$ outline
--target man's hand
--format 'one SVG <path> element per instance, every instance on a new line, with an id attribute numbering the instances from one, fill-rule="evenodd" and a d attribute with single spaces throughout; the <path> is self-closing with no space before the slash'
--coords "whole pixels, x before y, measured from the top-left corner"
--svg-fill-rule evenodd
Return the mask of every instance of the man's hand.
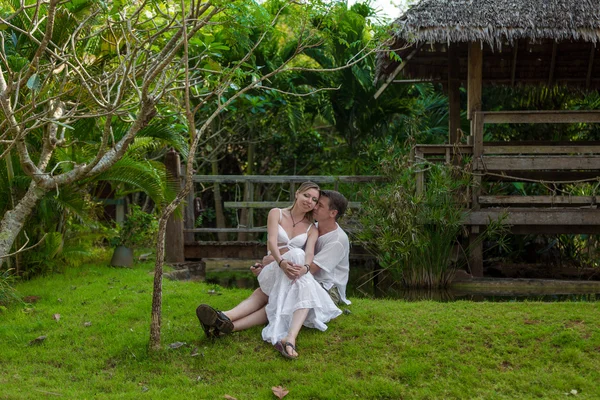
<path id="1" fill-rule="evenodd" d="M 280 267 L 286 275 L 290 280 L 294 280 L 298 278 L 302 275 L 301 270 L 287 260 L 283 259 L 281 263 Z"/>
<path id="2" fill-rule="evenodd" d="M 300 272 L 300 273 L 299 277 L 308 273 L 309 272 L 306 267 L 305 265 L 295 264 L 294 263 L 294 267 L 298 269 Z"/>
<path id="3" fill-rule="evenodd" d="M 252 273 L 256 276 L 258 276 L 261 272 L 264 266 L 264 265 L 259 263 L 255 263 L 254 265 L 250 267 Z"/>

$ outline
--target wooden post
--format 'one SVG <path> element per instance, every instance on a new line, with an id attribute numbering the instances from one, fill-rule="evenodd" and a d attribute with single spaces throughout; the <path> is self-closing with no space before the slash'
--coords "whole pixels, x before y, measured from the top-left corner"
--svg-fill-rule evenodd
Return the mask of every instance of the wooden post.
<path id="1" fill-rule="evenodd" d="M 420 196 L 424 194 L 425 186 L 425 175 L 424 177 L 425 172 L 422 170 L 418 170 L 416 173 L 416 194 Z M 417 163 L 424 158 L 424 154 L 420 151 L 416 150 L 415 153 L 415 160 Z"/>
<path id="2" fill-rule="evenodd" d="M 468 56 L 468 84 L 467 117 L 470 121 L 473 116 L 473 112 L 481 110 L 482 88 L 482 50 L 480 42 L 474 42 L 470 44 Z"/>
<path id="3" fill-rule="evenodd" d="M 184 225 L 185 229 L 193 229 L 195 226 L 195 212 L 194 208 L 195 206 L 194 202 L 195 198 L 195 192 L 193 185 L 191 190 L 186 197 L 186 200 L 184 214 Z M 184 232 L 184 243 L 192 243 L 195 241 L 194 232 Z"/>
<path id="4" fill-rule="evenodd" d="M 473 277 L 483 277 L 483 255 L 482 251 L 483 247 L 479 232 L 479 226 L 472 226 L 470 231 L 469 240 L 469 263 L 471 271 L 470 271 Z"/>
<path id="5" fill-rule="evenodd" d="M 459 70 L 458 47 L 456 44 L 450 44 L 448 52 L 448 90 L 449 112 L 449 144 L 455 144 L 459 142 L 460 138 L 459 134 L 460 124 L 460 85 Z"/>
<path id="6" fill-rule="evenodd" d="M 172 213 L 167 222 L 166 230 L 165 249 L 165 262 L 181 262 L 185 261 L 184 256 L 184 246 L 183 223 L 183 218 L 175 216 L 175 213 Z M 180 161 L 178 153 L 172 149 L 165 155 L 165 166 L 167 171 L 179 182 L 178 189 L 181 188 L 181 178 Z"/>
<path id="7" fill-rule="evenodd" d="M 471 133 L 473 140 L 473 161 L 475 165 L 473 169 L 476 175 L 473 176 L 472 193 L 472 210 L 479 210 L 479 198 L 482 180 L 477 167 L 480 161 L 483 148 L 483 116 L 476 111 L 481 111 L 482 85 L 482 71 L 483 59 L 482 44 L 479 42 L 474 42 L 470 44 L 468 56 L 468 82 L 467 117 L 471 122 Z M 472 226 L 469 235 L 470 264 L 472 276 L 483 277 L 483 257 L 482 252 L 483 244 L 479 235 L 479 226 Z"/>

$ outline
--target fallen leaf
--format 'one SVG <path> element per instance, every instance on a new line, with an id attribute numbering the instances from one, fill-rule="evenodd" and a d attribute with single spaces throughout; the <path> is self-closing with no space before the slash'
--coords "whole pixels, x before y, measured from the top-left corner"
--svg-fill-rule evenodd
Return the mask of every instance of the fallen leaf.
<path id="1" fill-rule="evenodd" d="M 217 290 L 212 289 L 207 292 L 210 295 L 221 295 L 221 293 L 216 291 Z"/>
<path id="2" fill-rule="evenodd" d="M 38 344 L 43 342 L 46 338 L 46 336 L 44 335 L 42 336 L 40 336 L 30 341 L 29 344 L 30 345 Z"/>
<path id="3" fill-rule="evenodd" d="M 60 319 L 60 314 L 53 314 L 53 319 L 57 321 L 57 323 Z"/>
<path id="4" fill-rule="evenodd" d="M 272 387 L 272 390 L 275 396 L 279 399 L 283 399 L 289 392 L 290 391 L 281 386 L 275 386 L 277 387 Z"/>
<path id="5" fill-rule="evenodd" d="M 62 302 L 62 299 L 60 298 L 57 299 L 58 302 Z"/>
<path id="6" fill-rule="evenodd" d="M 89 327 L 93 324 L 92 323 L 88 321 L 83 323 L 84 327 Z"/>
<path id="7" fill-rule="evenodd" d="M 23 298 L 23 301 L 27 303 L 31 303 L 32 304 L 37 302 L 40 298 L 39 296 L 27 296 Z"/>
<path id="8" fill-rule="evenodd" d="M 194 347 L 191 352 L 190 356 L 193 357 L 197 356 L 199 355 L 198 350 L 198 348 L 196 347 Z"/>
<path id="9" fill-rule="evenodd" d="M 173 349 L 177 349 L 178 348 L 186 345 L 186 343 L 184 342 L 177 342 L 169 344 L 169 348 Z"/>
<path id="10" fill-rule="evenodd" d="M 237 399 L 231 396 L 226 394 L 225 396 L 224 394 L 224 398 L 228 400 L 237 400 Z"/>
<path id="11" fill-rule="evenodd" d="M 146 386 L 143 386 L 141 389 L 142 392 L 146 392 L 150 389 Z"/>

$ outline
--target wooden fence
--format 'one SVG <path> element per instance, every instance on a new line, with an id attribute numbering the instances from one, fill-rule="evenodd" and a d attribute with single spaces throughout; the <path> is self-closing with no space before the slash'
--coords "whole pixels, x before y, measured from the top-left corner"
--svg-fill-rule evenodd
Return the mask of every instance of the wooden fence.
<path id="1" fill-rule="evenodd" d="M 226 175 L 194 175 L 194 189 L 199 185 L 211 185 L 218 190 L 223 185 L 244 185 L 244 199 L 240 201 L 222 201 L 222 208 L 247 210 L 247 222 L 245 226 L 225 227 L 195 227 L 194 208 L 196 190 L 188 196 L 184 209 L 184 216 L 183 220 L 172 217 L 167 227 L 166 259 L 170 262 L 182 262 L 189 259 L 212 258 L 239 258 L 258 259 L 266 254 L 266 244 L 255 241 L 199 241 L 194 238 L 196 233 L 215 233 L 219 234 L 236 233 L 261 233 L 266 232 L 266 225 L 260 226 L 255 225 L 255 210 L 289 206 L 293 200 L 296 188 L 303 182 L 312 181 L 322 186 L 331 187 L 335 190 L 339 190 L 341 184 L 362 184 L 386 181 L 384 176 L 318 176 L 312 175 L 298 176 Z M 277 184 L 286 188 L 290 195 L 290 201 L 255 200 L 258 185 Z M 178 158 L 175 153 L 166 161 L 167 167 L 174 175 L 181 178 Z M 357 201 L 349 201 L 349 208 L 359 208 L 361 203 Z"/>

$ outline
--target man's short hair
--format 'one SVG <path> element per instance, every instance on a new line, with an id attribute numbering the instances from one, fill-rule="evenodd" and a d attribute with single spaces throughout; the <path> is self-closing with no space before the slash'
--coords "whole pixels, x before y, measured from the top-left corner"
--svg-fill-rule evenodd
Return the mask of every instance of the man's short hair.
<path id="1" fill-rule="evenodd" d="M 321 190 L 320 195 L 329 198 L 329 209 L 338 211 L 336 217 L 336 221 L 344 215 L 348 204 L 348 200 L 340 193 L 336 191 L 332 190 Z"/>

